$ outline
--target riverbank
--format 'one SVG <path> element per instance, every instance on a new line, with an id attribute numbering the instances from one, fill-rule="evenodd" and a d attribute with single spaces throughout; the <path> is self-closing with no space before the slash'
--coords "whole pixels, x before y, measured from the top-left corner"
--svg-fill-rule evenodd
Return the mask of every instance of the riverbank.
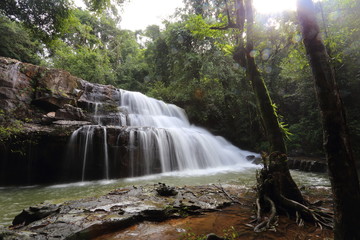
<path id="1" fill-rule="evenodd" d="M 2 233 L 3 239 L 108 239 L 160 239 L 176 239 L 180 238 L 189 239 L 195 235 L 207 234 L 211 232 L 222 236 L 224 230 L 236 232 L 247 239 L 254 239 L 262 236 L 266 239 L 287 239 L 288 233 L 292 236 L 305 236 L 312 234 L 315 240 L 317 236 L 324 237 L 331 237 L 331 231 L 319 231 L 309 225 L 298 229 L 294 221 L 280 217 L 277 232 L 254 233 L 249 223 L 254 212 L 255 193 L 249 188 L 237 185 L 214 185 L 171 187 L 161 184 L 154 185 L 135 186 L 116 189 L 103 196 L 71 201 L 60 204 L 45 203 L 28 208 L 15 218 L 14 225 Z M 311 200 L 322 200 L 326 208 L 332 204 L 329 188 L 317 188 L 307 187 L 303 189 Z M 234 201 L 239 203 L 234 205 Z"/>
<path id="2" fill-rule="evenodd" d="M 182 239 L 193 240 L 206 239 L 206 236 L 212 233 L 227 239 L 262 239 L 271 240 L 306 239 L 310 240 L 315 239 L 332 239 L 333 235 L 332 231 L 327 229 L 320 229 L 310 224 L 306 224 L 302 227 L 298 226 L 295 221 L 283 216 L 279 216 L 277 228 L 272 231 L 262 232 L 257 233 L 253 231 L 253 225 L 248 223 L 253 219 L 255 194 L 252 190 L 240 191 L 238 198 L 241 204 L 234 204 L 218 211 L 205 213 L 200 215 L 190 216 L 184 218 L 168 220 L 160 223 L 148 222 L 144 222 L 120 231 L 102 235 L 94 240 L 129 240 L 133 239 L 142 240 L 155 240 L 160 239 L 165 240 Z M 307 188 L 306 193 L 310 200 L 324 200 L 323 207 L 331 207 L 331 199 L 329 199 L 330 194 L 328 189 L 320 188 Z"/>

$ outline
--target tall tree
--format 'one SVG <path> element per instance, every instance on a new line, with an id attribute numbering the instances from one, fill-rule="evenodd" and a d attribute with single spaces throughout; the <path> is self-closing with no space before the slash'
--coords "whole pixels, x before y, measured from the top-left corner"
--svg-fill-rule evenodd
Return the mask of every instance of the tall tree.
<path id="1" fill-rule="evenodd" d="M 270 152 L 277 151 L 284 153 L 286 153 L 286 148 L 283 136 L 283 133 L 280 126 L 275 109 L 263 79 L 261 75 L 255 62 L 254 54 L 253 50 L 254 50 L 253 16 L 252 1 L 248 0 L 245 0 L 245 9 L 241 10 L 242 9 L 241 5 L 243 5 L 242 1 L 237 0 L 237 5 L 239 5 L 239 13 L 242 14 L 241 12 L 245 10 L 246 16 L 247 21 L 246 42 L 246 49 L 245 47 L 246 56 L 247 76 L 251 83 L 255 94 L 259 110 L 271 148 L 270 147 Z M 239 17 L 240 21 L 244 21 L 244 17 Z M 239 27 L 241 27 L 242 23 Z"/>
<path id="2" fill-rule="evenodd" d="M 225 0 L 227 20 L 228 22 L 226 26 L 216 26 L 211 28 L 225 30 L 231 28 L 238 28 L 240 34 L 238 34 L 238 45 L 235 49 L 234 58 L 240 65 L 246 67 L 246 72 L 247 78 L 252 85 L 260 115 L 271 147 L 270 149 L 271 153 L 268 157 L 264 157 L 264 166 L 258 176 L 258 198 L 257 202 L 258 210 L 258 223 L 255 227 L 255 231 L 261 231 L 270 227 L 278 209 L 281 209 L 291 215 L 299 217 L 305 220 L 311 221 L 324 226 L 331 227 L 331 219 L 329 215 L 324 213 L 320 213 L 304 199 L 296 184 L 291 177 L 287 164 L 286 148 L 284 142 L 282 128 L 277 116 L 276 109 L 271 100 L 270 96 L 258 67 L 255 61 L 254 42 L 253 17 L 252 0 L 235 0 L 232 12 L 236 14 L 236 22 L 232 21 L 228 4 Z M 262 220 L 261 212 L 270 212 L 270 217 Z M 243 35 L 244 27 L 246 27 L 246 48 L 244 45 Z"/>
<path id="3" fill-rule="evenodd" d="M 287 163 L 286 148 L 280 123 L 279 122 L 275 107 L 271 100 L 268 90 L 255 62 L 253 51 L 254 49 L 253 44 L 254 40 L 253 25 L 253 17 L 252 0 L 241 0 L 237 0 L 237 5 L 239 9 L 237 12 L 242 15 L 245 11 L 245 18 L 239 15 L 237 22 L 246 20 L 246 45 L 245 50 L 246 60 L 247 76 L 251 83 L 256 97 L 258 107 L 271 148 L 272 153 L 269 155 L 268 159 L 264 159 L 264 166 L 258 177 L 258 224 L 255 228 L 256 232 L 267 228 L 271 225 L 277 209 L 283 209 L 292 215 L 300 214 L 303 219 L 307 219 L 311 221 L 316 221 L 316 213 L 307 207 L 308 203 L 304 199 L 299 189 L 291 176 Z M 269 218 L 261 221 L 260 212 L 270 208 L 271 214 Z M 243 27 L 243 22 L 240 23 L 239 27 Z M 324 220 L 321 224 L 325 225 L 327 224 Z M 242 47 L 237 48 L 240 52 Z M 244 9 L 241 5 L 245 4 Z"/>
<path id="4" fill-rule="evenodd" d="M 60 32 L 65 20 L 69 17 L 70 13 L 71 4 L 69 0 L 2 0 L 0 3 L 0 13 L 1 13 L 9 18 L 14 21 L 22 22 L 26 26 L 31 29 L 44 41 L 48 41 L 56 36 Z"/>
<path id="5" fill-rule="evenodd" d="M 360 188 L 349 138 L 344 110 L 337 85 L 335 77 L 326 48 L 322 40 L 320 30 L 315 15 L 313 2 L 310 0 L 297 0 L 297 6 L 298 16 L 302 32 L 303 40 L 313 73 L 317 97 L 322 117 L 324 140 L 324 146 L 329 169 L 330 180 L 334 197 L 334 210 L 335 214 L 334 221 L 334 235 L 336 240 L 351 240 L 360 239 L 360 222 L 358 219 L 360 215 Z"/>

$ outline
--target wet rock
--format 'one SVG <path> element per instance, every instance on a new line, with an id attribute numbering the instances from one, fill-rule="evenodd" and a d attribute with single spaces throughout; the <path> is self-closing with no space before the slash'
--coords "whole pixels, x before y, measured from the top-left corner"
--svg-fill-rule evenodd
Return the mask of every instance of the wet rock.
<path id="1" fill-rule="evenodd" d="M 177 190 L 176 192 L 174 187 L 167 186 L 166 184 L 162 183 L 158 183 L 157 186 L 156 190 L 159 195 L 162 196 L 173 196 L 177 195 Z"/>
<path id="2" fill-rule="evenodd" d="M 71 120 L 82 121 L 87 119 L 81 108 L 78 108 L 73 106 L 69 104 L 65 104 L 64 107 L 64 108 L 56 110 L 55 117 L 59 119 L 67 120 Z"/>
<path id="3" fill-rule="evenodd" d="M 59 207 L 57 205 L 51 204 L 44 204 L 36 206 L 32 207 L 27 208 L 29 209 L 24 209 L 20 214 L 16 216 L 12 223 L 14 225 L 12 226 L 21 225 L 27 225 L 33 222 L 44 218 L 59 211 Z"/>
<path id="4" fill-rule="evenodd" d="M 246 159 L 249 161 L 253 161 L 255 158 L 255 156 L 253 155 L 250 155 L 246 156 Z"/>
<path id="5" fill-rule="evenodd" d="M 211 233 L 205 236 L 207 237 L 204 239 L 209 240 L 225 240 L 225 238 L 220 237 L 213 233 Z"/>
<path id="6" fill-rule="evenodd" d="M 288 163 L 289 169 L 293 169 L 303 171 L 310 172 L 323 173 L 327 172 L 327 165 L 325 160 L 323 159 L 317 158 L 295 157 L 288 157 Z M 262 164 L 262 159 L 261 157 L 257 157 L 253 155 L 247 155 L 246 159 L 256 165 Z"/>
<path id="7" fill-rule="evenodd" d="M 45 115 L 45 116 L 51 118 L 55 118 L 55 114 L 57 113 L 54 112 L 50 112 Z"/>
<path id="8" fill-rule="evenodd" d="M 323 173 L 327 172 L 327 165 L 325 160 L 323 159 L 318 159 L 302 157 L 289 157 L 288 160 L 288 165 L 290 169 L 294 169 L 309 172 L 314 172 Z"/>
<path id="9" fill-rule="evenodd" d="M 175 196 L 160 196 L 157 191 L 155 186 L 147 186 L 133 187 L 114 190 L 110 193 L 101 197 L 70 201 L 57 205 L 46 203 L 44 205 L 32 207 L 24 211 L 16 217 L 13 224 L 21 224 L 14 228 L 6 230 L 6 234 L 0 234 L 0 239 L 8 240 L 15 239 L 90 239 L 103 234 L 120 230 L 144 221 L 162 221 L 171 218 L 176 218 L 189 215 L 194 212 L 200 213 L 203 212 L 214 211 L 219 207 L 231 202 L 227 196 L 222 193 L 214 194 L 218 189 L 214 186 L 206 186 L 174 188 L 173 190 L 179 193 Z M 230 194 L 236 194 L 240 190 L 235 186 L 225 189 Z M 174 203 L 181 197 L 182 200 L 180 208 L 174 207 Z M 191 199 L 183 198 L 189 193 L 193 196 Z M 27 225 L 20 225 L 25 222 Z"/>
<path id="10" fill-rule="evenodd" d="M 262 163 L 262 158 L 259 156 L 252 155 L 248 155 L 247 157 L 246 155 L 246 159 L 254 164 L 258 165 Z"/>
<path id="11" fill-rule="evenodd" d="M 0 186 L 19 185 L 32 185 L 41 183 L 46 184 L 61 182 L 67 176 L 68 172 L 64 171 L 67 142 L 73 131 L 77 129 L 79 125 L 62 125 L 50 123 L 49 125 L 44 125 L 28 123 L 21 124 L 21 131 L 12 135 L 3 141 L 5 147 L 0 147 Z"/>
<path id="12" fill-rule="evenodd" d="M 73 76 L 68 72 L 62 70 L 45 68 L 37 67 L 39 68 L 35 68 L 37 78 L 36 79 L 35 93 L 33 103 L 38 106 L 47 110 L 56 110 L 63 107 L 66 104 L 75 104 L 78 96 L 76 90 L 75 90 L 78 86 L 78 82 L 79 78 Z M 32 65 L 30 69 L 34 68 Z"/>
<path id="13" fill-rule="evenodd" d="M 141 215 L 145 220 L 150 221 L 163 221 L 169 218 L 169 212 L 165 211 L 165 209 L 158 210 L 156 209 L 152 210 L 150 209 L 148 210 L 144 210 Z"/>

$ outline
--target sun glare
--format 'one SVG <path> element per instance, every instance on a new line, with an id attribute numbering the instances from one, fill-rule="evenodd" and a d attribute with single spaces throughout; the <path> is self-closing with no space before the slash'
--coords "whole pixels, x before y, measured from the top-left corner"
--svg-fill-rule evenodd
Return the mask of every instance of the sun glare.
<path id="1" fill-rule="evenodd" d="M 296 9 L 296 0 L 253 0 L 254 7 L 258 13 L 269 13 L 280 12 L 286 10 L 290 10 L 295 11 Z"/>
<path id="2" fill-rule="evenodd" d="M 153 1 L 145 0 L 131 0 L 125 4 L 122 14 L 121 28 L 126 29 L 132 30 L 145 29 L 149 25 L 154 24 L 161 25 L 162 20 L 166 18 L 174 12 L 177 7 L 183 7 L 184 5 L 182 0 L 151 0 Z M 280 12 L 286 10 L 296 10 L 296 0 L 253 0 L 254 7 L 258 13 L 269 13 Z M 74 0 L 77 6 L 85 7 L 83 0 Z"/>
<path id="3" fill-rule="evenodd" d="M 147 25 L 155 24 L 160 25 L 163 19 L 174 13 L 176 8 L 183 6 L 182 0 L 151 0 L 153 1 L 145 0 L 132 0 L 126 4 L 124 8 L 124 12 L 122 16 L 122 21 L 120 25 L 124 29 L 136 30 L 141 29 L 145 29 Z"/>

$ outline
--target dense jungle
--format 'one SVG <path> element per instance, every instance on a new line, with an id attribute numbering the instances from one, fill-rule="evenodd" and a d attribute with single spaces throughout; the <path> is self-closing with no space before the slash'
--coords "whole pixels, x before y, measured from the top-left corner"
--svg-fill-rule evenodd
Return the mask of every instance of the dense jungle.
<path id="1" fill-rule="evenodd" d="M 226 26 L 228 17 L 223 1 L 186 1 L 185 8 L 179 9 L 172 19 L 164 20 L 164 26 L 149 26 L 144 30 L 135 31 L 123 30 L 117 27 L 121 19 L 121 11 L 111 5 L 95 6 L 98 1 L 90 2 L 87 9 L 78 8 L 67 1 L 59 1 L 54 5 L 30 3 L 40 5 L 25 11 L 27 1 L 19 8 L 11 8 L 10 1 L 2 1 L 1 32 L 0 55 L 17 59 L 25 62 L 63 69 L 88 81 L 114 85 L 124 89 L 138 91 L 177 105 L 185 109 L 191 121 L 229 139 L 236 145 L 246 149 L 259 151 L 265 148 L 267 144 L 249 81 L 245 77 L 245 69 L 233 60 L 233 56 L 236 40 L 237 29 L 216 30 L 211 28 L 215 26 Z M 295 12 L 291 11 L 269 15 L 259 14 L 255 15 L 254 38 L 254 56 L 268 88 L 287 138 L 288 151 L 291 155 L 314 156 L 323 156 L 321 123 L 315 96 L 310 66 L 307 60 Z M 358 1 L 332 1 L 317 2 L 316 8 L 318 21 L 335 70 L 337 80 L 346 109 L 351 137 L 355 143 L 360 141 L 359 102 L 359 33 Z M 40 12 L 47 12 L 46 19 L 32 18 Z M 359 155 L 359 144 L 354 144 L 355 155 Z"/>
<path id="2" fill-rule="evenodd" d="M 213 167 L 237 165 L 239 153 L 246 169 L 249 160 L 262 165 L 262 169 L 257 171 L 253 195 L 241 190 L 241 199 L 250 206 L 252 201 L 257 210 L 253 227 L 254 232 L 270 230 L 277 226 L 279 215 L 292 217 L 300 227 L 306 222 L 330 230 L 321 233 L 321 237 L 331 237 L 330 229 L 334 231 L 334 239 L 359 239 L 360 225 L 353 220 L 360 214 L 359 201 L 360 143 L 360 2 L 355 0 L 297 1 L 297 9 L 267 13 L 257 12 L 252 0 L 183 0 L 183 5 L 158 25 L 149 25 L 145 29 L 129 30 L 121 27 L 125 6 L 130 0 L 84 0 L 79 6 L 79 1 L 65 0 L 2 0 L 0 4 L 0 98 L 0 147 L 3 167 L 0 178 L 4 185 L 29 183 L 50 184 L 102 179 L 109 180 L 188 170 L 199 171 Z M 123 190 L 114 190 L 101 200 L 109 205 L 108 200 L 125 202 L 133 196 L 165 204 L 154 214 L 135 206 L 140 213 L 132 215 L 125 221 L 161 221 L 181 214 L 186 207 L 174 197 L 192 191 L 195 197 L 199 189 L 188 190 L 159 183 L 156 189 L 130 187 Z M 310 202 L 289 171 L 290 157 L 311 159 L 327 165 L 332 192 L 327 200 L 322 199 L 322 192 L 318 189 L 308 193 L 316 200 L 325 201 L 326 209 Z M 60 152 L 49 165 L 48 174 L 43 182 L 35 177 L 36 168 L 46 172 L 48 165 L 36 166 L 35 162 L 49 161 L 50 148 L 41 150 L 45 146 L 57 147 L 57 141 L 61 142 Z M 86 234 L 100 236 L 98 227 L 83 227 L 88 218 L 77 220 L 83 229 L 75 233 L 61 233 L 68 239 L 93 239 Z M 50 218 L 59 213 L 73 214 L 63 205 L 50 205 L 31 211 L 42 212 Z M 238 190 L 231 187 L 224 188 L 220 185 L 217 190 L 225 204 L 242 204 L 226 192 L 235 194 Z M 28 221 L 25 210 L 12 221 L 15 230 L 45 217 Z M 120 216 L 132 212 L 114 205 L 109 210 L 99 209 L 84 211 L 88 214 L 118 211 Z M 196 209 L 186 208 L 186 214 L 191 214 L 214 200 L 210 197 L 203 202 L 199 198 L 195 201 Z M 91 200 L 72 202 L 71 208 L 91 208 Z M 25 177 L 16 179 L 7 169 L 23 169 Z M 226 239 L 210 234 L 203 238 L 188 234 L 188 239 Z M 38 138 L 24 141 L 30 147 L 23 151 L 21 140 L 27 134 Z M 104 220 L 111 215 L 103 218 L 101 227 L 108 230 L 115 227 Z M 67 170 L 60 173 L 60 164 L 67 164 Z M 210 195 L 214 189 L 209 188 L 203 191 Z M 58 179 L 51 178 L 53 169 Z M 146 21 L 139 13 L 137 18 Z"/>

